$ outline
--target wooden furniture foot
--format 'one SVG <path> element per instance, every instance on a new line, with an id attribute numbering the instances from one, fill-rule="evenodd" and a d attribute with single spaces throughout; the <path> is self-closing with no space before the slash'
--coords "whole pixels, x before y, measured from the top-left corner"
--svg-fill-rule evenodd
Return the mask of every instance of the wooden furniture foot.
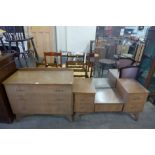
<path id="1" fill-rule="evenodd" d="M 26 116 L 27 115 L 17 114 L 16 115 L 16 121 L 20 121 L 22 118 Z"/>
<path id="2" fill-rule="evenodd" d="M 81 114 L 79 113 L 75 113 L 74 116 L 74 120 L 76 121 L 80 120 L 81 116 L 80 118 Z"/>
<path id="3" fill-rule="evenodd" d="M 73 120 L 73 115 L 67 115 L 66 118 L 68 121 L 72 122 Z"/>
<path id="4" fill-rule="evenodd" d="M 132 113 L 131 116 L 135 121 L 138 121 L 139 117 L 139 113 Z"/>

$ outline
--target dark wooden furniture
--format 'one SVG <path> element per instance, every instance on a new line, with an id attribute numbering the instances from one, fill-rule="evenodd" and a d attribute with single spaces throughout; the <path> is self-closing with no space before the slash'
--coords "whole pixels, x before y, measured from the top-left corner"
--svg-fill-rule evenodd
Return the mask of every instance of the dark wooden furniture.
<path id="1" fill-rule="evenodd" d="M 14 118 L 9 103 L 5 90 L 2 84 L 2 80 L 3 81 L 7 78 L 13 73 L 16 71 L 16 66 L 14 61 L 14 57 L 13 55 L 15 54 L 2 54 L 4 55 L 0 55 L 0 122 L 4 122 L 8 123 L 12 122 L 13 118 Z"/>
<path id="2" fill-rule="evenodd" d="M 62 53 L 60 52 L 44 52 L 45 67 L 51 66 L 58 67 L 62 67 Z M 48 63 L 48 57 L 50 59 L 50 63 Z"/>
<path id="3" fill-rule="evenodd" d="M 155 27 L 153 26 L 154 27 L 150 27 L 150 30 L 149 28 L 147 36 L 146 38 L 144 51 L 142 57 L 141 62 L 139 67 L 138 76 L 137 80 L 143 85 L 150 91 L 150 96 L 154 98 L 155 98 Z M 155 102 L 155 99 L 154 100 Z"/>
<path id="4" fill-rule="evenodd" d="M 87 53 L 86 58 L 86 68 L 88 73 L 90 70 L 90 77 L 93 77 L 93 73 L 95 69 L 95 53 Z"/>

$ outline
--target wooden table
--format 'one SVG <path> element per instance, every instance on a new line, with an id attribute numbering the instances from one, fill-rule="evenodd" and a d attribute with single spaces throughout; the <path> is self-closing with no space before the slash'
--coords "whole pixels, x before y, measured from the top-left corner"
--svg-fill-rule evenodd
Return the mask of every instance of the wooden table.
<path id="1" fill-rule="evenodd" d="M 4 84 L 13 112 L 17 116 L 33 114 L 48 114 L 63 115 L 72 116 L 73 112 L 73 97 L 72 93 L 73 75 L 73 71 L 69 70 L 31 70 L 25 69 L 27 70 L 19 70 L 16 72 L 6 80 L 2 83 Z"/>
<path id="2" fill-rule="evenodd" d="M 99 60 L 100 66 L 100 68 L 102 72 L 101 76 L 102 74 L 103 76 L 103 71 L 107 66 L 109 68 L 110 67 L 114 65 L 115 65 L 116 62 L 114 60 L 110 59 L 101 59 Z"/>

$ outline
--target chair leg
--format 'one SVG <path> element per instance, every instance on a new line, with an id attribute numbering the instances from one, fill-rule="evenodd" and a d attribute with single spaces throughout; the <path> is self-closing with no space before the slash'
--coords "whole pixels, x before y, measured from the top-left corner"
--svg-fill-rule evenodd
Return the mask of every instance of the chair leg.
<path id="1" fill-rule="evenodd" d="M 93 68 L 91 66 L 90 77 L 93 77 Z"/>
<path id="2" fill-rule="evenodd" d="M 23 54 L 23 57 L 25 61 L 26 65 L 27 68 L 28 66 L 28 65 L 25 54 Z"/>

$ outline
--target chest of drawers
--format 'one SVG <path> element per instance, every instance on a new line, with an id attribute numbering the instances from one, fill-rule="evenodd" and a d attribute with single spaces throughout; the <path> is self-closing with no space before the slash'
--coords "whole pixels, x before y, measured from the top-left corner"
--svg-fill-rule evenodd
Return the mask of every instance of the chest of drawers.
<path id="1" fill-rule="evenodd" d="M 125 102 L 124 106 L 123 111 L 128 112 L 139 112 L 143 111 L 144 105 L 145 101 L 146 102 L 148 95 L 148 91 L 140 84 L 135 80 L 133 79 L 118 79 L 116 87 L 118 91 L 122 97 L 124 102 Z"/>
<path id="2" fill-rule="evenodd" d="M 91 79 L 85 79 L 79 78 L 75 78 L 74 81 L 73 89 L 74 99 L 74 112 L 77 113 L 85 113 L 94 112 L 94 107 L 95 93 L 95 89 L 93 84 L 93 80 Z"/>
<path id="3" fill-rule="evenodd" d="M 73 75 L 73 71 L 68 71 L 62 70 L 58 71 L 54 70 L 45 70 L 47 71 L 39 70 L 20 70 L 16 72 L 6 80 L 4 82 L 5 88 L 14 114 L 18 115 L 39 114 L 46 114 L 67 115 L 72 115 L 73 113 L 73 97 L 72 93 Z"/>

